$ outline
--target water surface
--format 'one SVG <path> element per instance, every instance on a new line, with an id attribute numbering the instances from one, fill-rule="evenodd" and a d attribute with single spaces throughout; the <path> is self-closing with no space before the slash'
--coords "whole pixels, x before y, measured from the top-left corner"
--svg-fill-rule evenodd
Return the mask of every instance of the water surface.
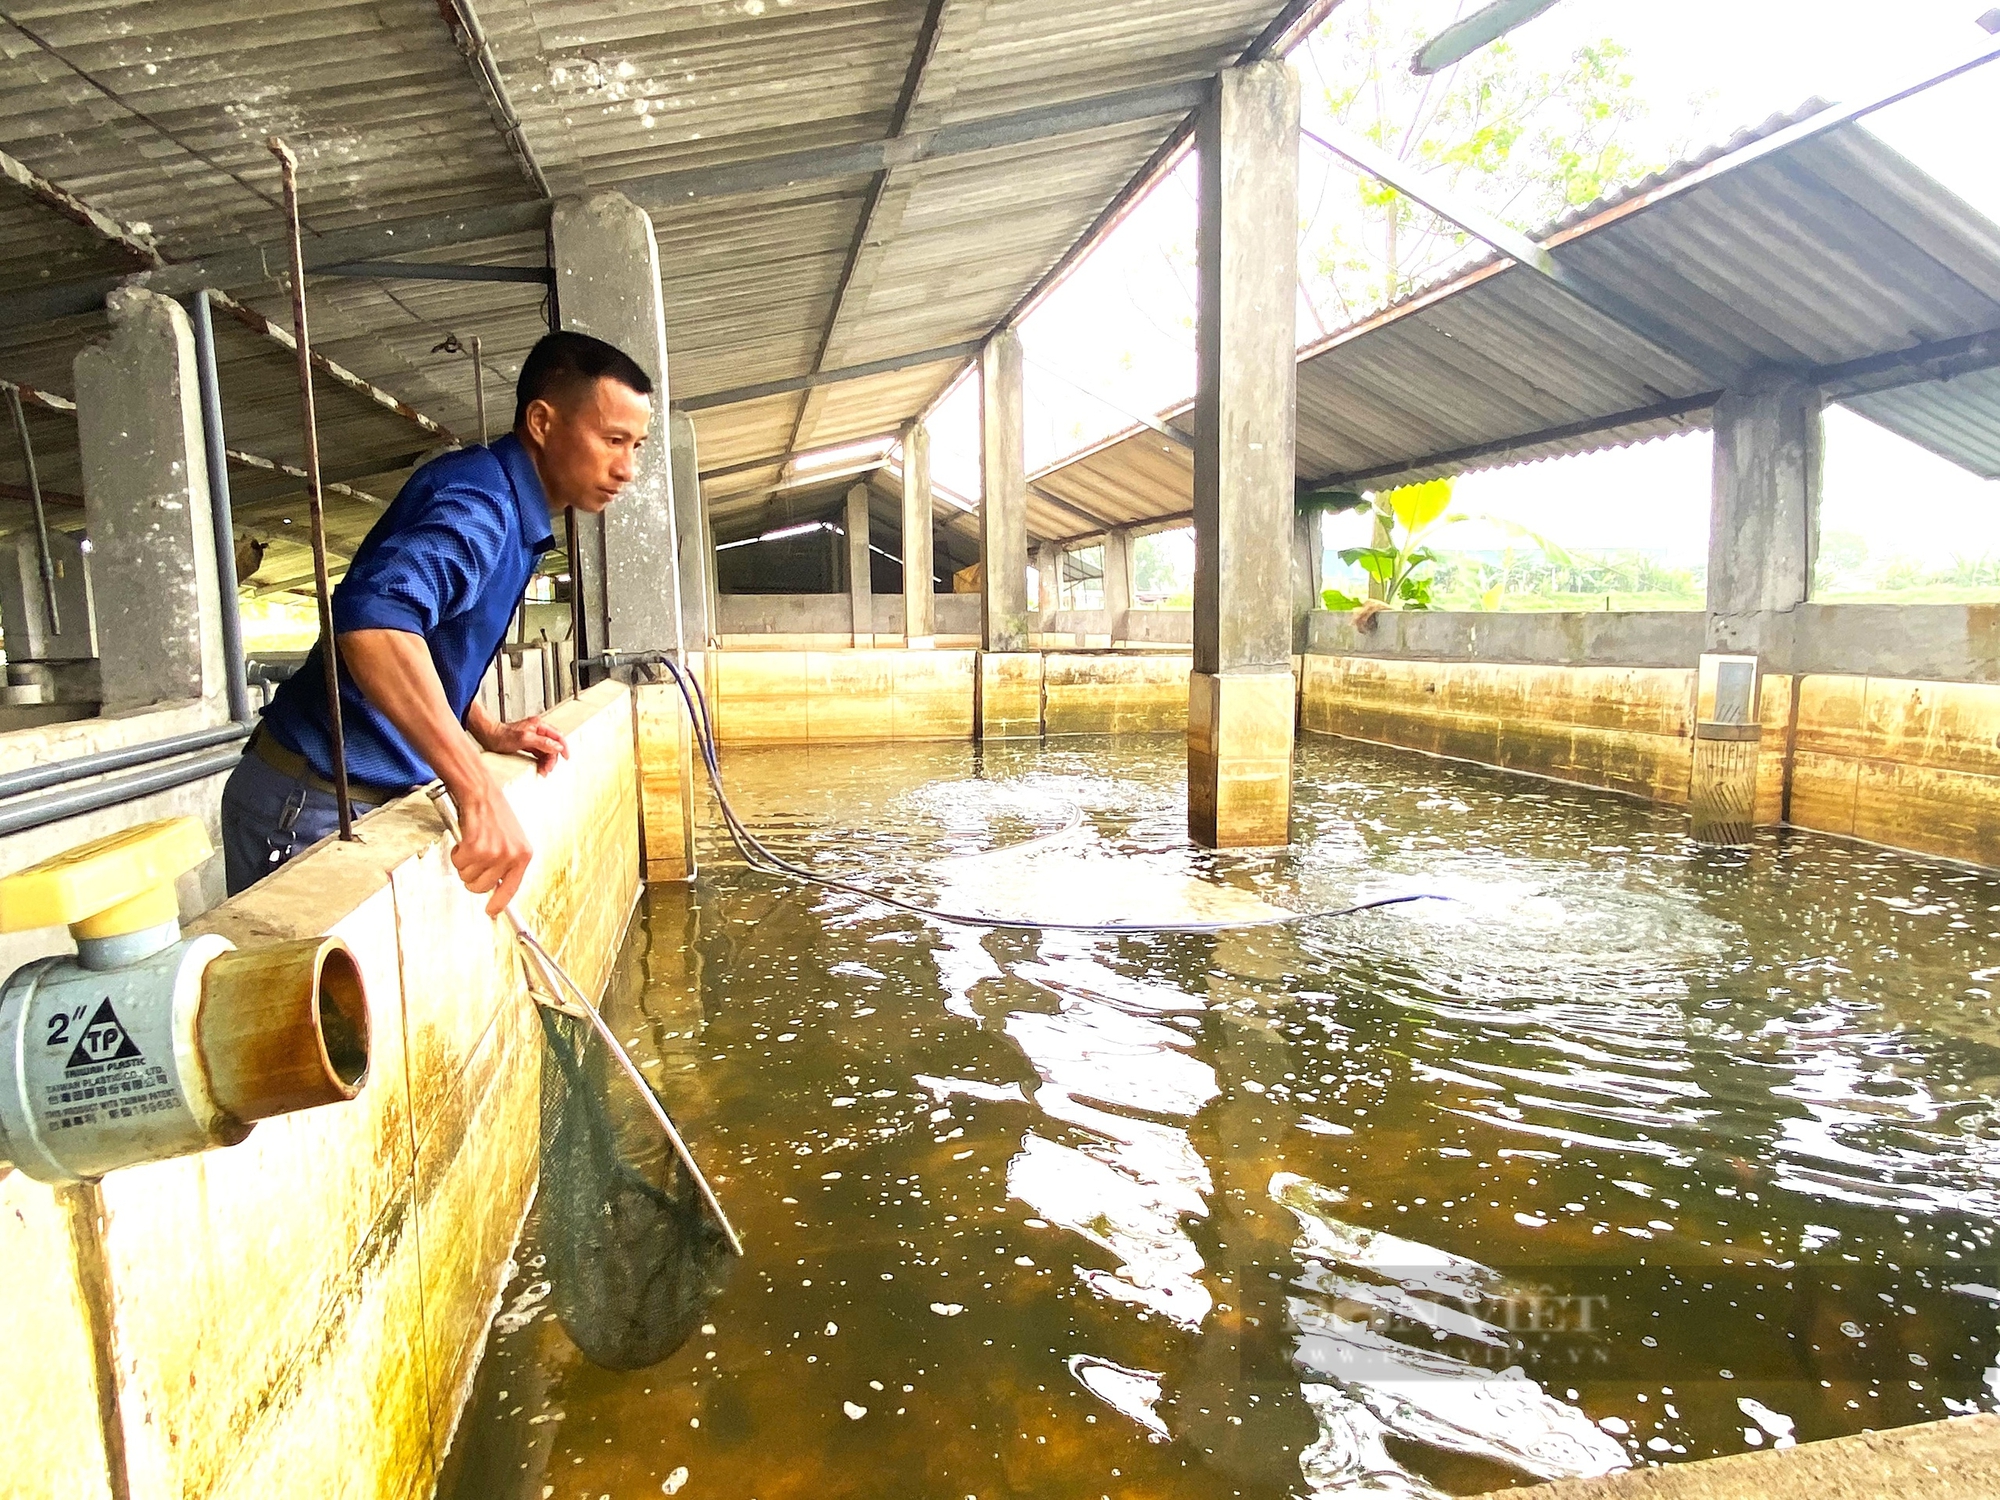
<path id="1" fill-rule="evenodd" d="M 724 764 L 739 811 L 786 855 L 955 909 L 1068 920 L 1311 909 L 1417 889 L 1456 898 L 1313 924 L 1204 937 L 979 932 L 745 871 L 710 826 L 700 884 L 651 892 L 621 961 L 607 1008 L 706 1161 L 751 1251 L 695 1338 L 654 1369 L 615 1374 L 584 1363 L 552 1317 L 532 1220 L 444 1491 L 462 1497 L 1047 1498 L 1456 1494 L 1886 1427 L 1996 1406 L 2000 1131 L 1992 983 L 2000 969 L 2000 878 L 1816 836 L 1764 834 L 1750 851 L 1697 850 L 1679 813 L 1503 774 L 1315 738 L 1298 750 L 1296 844 L 1283 854 L 1206 855 L 1186 843 L 1181 742 L 1145 738 L 1020 746 L 730 751 Z"/>

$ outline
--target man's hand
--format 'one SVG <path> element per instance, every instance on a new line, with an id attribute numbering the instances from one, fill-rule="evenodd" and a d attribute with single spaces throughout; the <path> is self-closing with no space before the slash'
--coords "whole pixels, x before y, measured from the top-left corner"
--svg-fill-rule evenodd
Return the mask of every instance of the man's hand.
<path id="1" fill-rule="evenodd" d="M 466 795 L 452 794 L 459 816 L 461 836 L 451 852 L 452 862 L 466 888 L 474 894 L 492 893 L 486 907 L 489 917 L 498 917 L 518 892 L 533 857 L 532 848 L 508 800 L 487 777 Z"/>
<path id="2" fill-rule="evenodd" d="M 498 754 L 525 754 L 534 757 L 539 775 L 546 776 L 553 770 L 557 761 L 568 756 L 569 750 L 565 737 L 538 716 L 505 723 L 496 722 L 481 710 L 467 714 L 467 727 L 484 750 Z"/>
<path id="3" fill-rule="evenodd" d="M 365 629 L 339 635 L 340 656 L 363 693 L 400 730 L 441 779 L 459 811 L 462 837 L 450 856 L 463 882 L 474 894 L 488 894 L 487 915 L 498 917 L 519 890 L 534 851 L 516 817 L 482 760 L 470 727 L 483 719 L 485 728 L 521 728 L 497 725 L 475 707 L 464 727 L 452 716 L 426 642 L 417 634 L 391 629 Z M 559 736 L 541 725 L 543 734 L 553 735 L 562 754 L 568 753 Z"/>

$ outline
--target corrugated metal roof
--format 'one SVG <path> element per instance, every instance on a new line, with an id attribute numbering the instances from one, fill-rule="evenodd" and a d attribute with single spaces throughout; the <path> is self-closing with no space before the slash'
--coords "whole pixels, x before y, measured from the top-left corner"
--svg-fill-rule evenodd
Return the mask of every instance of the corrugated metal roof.
<path id="1" fill-rule="evenodd" d="M 1824 379 L 1850 363 L 2000 331 L 2000 229 L 1854 122 L 1731 159 L 1799 123 L 1787 117 L 1568 217 L 1546 241 L 1564 265 L 1615 291 L 1667 329 L 1681 354 L 1666 351 L 1527 268 L 1494 256 L 1302 351 L 1298 375 L 1298 473 L 1307 482 L 1375 486 L 1618 446 L 1705 424 L 1716 393 L 1749 366 L 1780 364 Z M 1993 476 L 2000 458 L 2000 378 L 1989 369 L 1836 399 L 1975 472 Z M 1114 522 L 1187 513 L 1191 505 L 1191 464 L 1164 464 L 1160 437 L 1140 427 L 1037 478 L 1037 487 Z M 1034 520 L 1058 537 L 1095 530 L 1045 509 Z"/>
<path id="2" fill-rule="evenodd" d="M 308 241 L 345 229 L 521 205 L 507 236 L 411 258 L 539 266 L 545 241 L 532 227 L 534 191 L 445 12 L 476 10 L 526 150 L 555 194 L 622 186 L 653 213 L 659 236 L 673 395 L 716 393 L 948 346 L 987 334 L 1067 253 L 1183 122 L 1185 107 L 1036 142 L 688 200 L 660 183 L 661 175 L 892 138 L 1214 73 L 1301 5 L 1259 0 L 744 0 L 743 4 L 638 6 L 591 0 L 106 0 L 20 0 L 0 23 L 0 150 L 151 240 L 171 263 L 221 256 L 280 237 L 278 176 L 264 137 L 280 133 L 297 149 Z M 470 365 L 463 355 L 433 351 L 447 333 L 483 337 L 495 425 L 506 425 L 508 384 L 542 323 L 539 287 L 485 283 L 313 280 L 309 290 L 317 347 L 462 434 L 473 430 Z M 741 464 L 893 428 L 935 396 L 957 367 L 943 360 L 883 377 L 700 411 L 696 418 L 703 468 L 736 468 L 740 490 L 774 480 Z M 0 185 L 0 294 L 141 268 L 53 209 Z M 299 453 L 287 350 L 222 322 L 224 399 L 231 443 L 288 463 Z M 369 401 L 329 389 L 322 393 L 327 470 L 386 496 L 428 437 Z M 67 392 L 71 359 L 103 322 L 86 315 L 0 330 L 0 376 Z M 303 520 L 295 483 L 248 470 L 235 477 L 246 525 L 274 530 Z M 33 418 L 49 487 L 75 486 L 74 437 L 60 417 Z M 283 287 L 269 280 L 225 287 L 276 322 L 289 321 Z M 362 502 L 329 497 L 337 537 L 372 519 Z"/>
<path id="3" fill-rule="evenodd" d="M 1985 479 L 2000 479 L 2000 369 L 1991 368 L 1958 375 L 1948 380 L 1901 387 L 1850 398 L 1842 403 L 1865 417 L 1919 445 L 1949 458 Z"/>

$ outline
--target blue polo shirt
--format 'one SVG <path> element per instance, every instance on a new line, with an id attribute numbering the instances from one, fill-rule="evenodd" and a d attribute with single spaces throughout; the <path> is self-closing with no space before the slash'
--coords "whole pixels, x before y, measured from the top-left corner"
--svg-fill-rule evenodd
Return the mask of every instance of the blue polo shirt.
<path id="1" fill-rule="evenodd" d="M 540 477 L 518 439 L 510 434 L 488 447 L 471 447 L 443 455 L 417 470 L 369 532 L 332 597 L 335 633 L 378 628 L 405 631 L 425 638 L 453 714 L 462 721 L 507 631 L 539 557 L 553 546 L 551 519 Z M 398 790 L 425 785 L 436 774 L 391 722 L 363 696 L 342 664 L 340 682 L 347 770 L 350 780 Z M 324 778 L 332 775 L 322 648 L 318 643 L 297 673 L 280 686 L 263 714 L 262 725 L 278 742 L 299 754 Z"/>

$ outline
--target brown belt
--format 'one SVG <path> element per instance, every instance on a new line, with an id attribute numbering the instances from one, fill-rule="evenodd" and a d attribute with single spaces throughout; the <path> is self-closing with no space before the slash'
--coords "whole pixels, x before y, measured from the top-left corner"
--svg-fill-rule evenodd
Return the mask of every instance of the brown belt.
<path id="1" fill-rule="evenodd" d="M 245 748 L 273 769 L 311 789 L 333 796 L 337 792 L 331 781 L 317 774 L 303 756 L 282 745 L 260 725 Z M 348 788 L 350 801 L 357 805 L 378 806 L 405 795 L 409 789 L 386 788 L 349 779 Z"/>

